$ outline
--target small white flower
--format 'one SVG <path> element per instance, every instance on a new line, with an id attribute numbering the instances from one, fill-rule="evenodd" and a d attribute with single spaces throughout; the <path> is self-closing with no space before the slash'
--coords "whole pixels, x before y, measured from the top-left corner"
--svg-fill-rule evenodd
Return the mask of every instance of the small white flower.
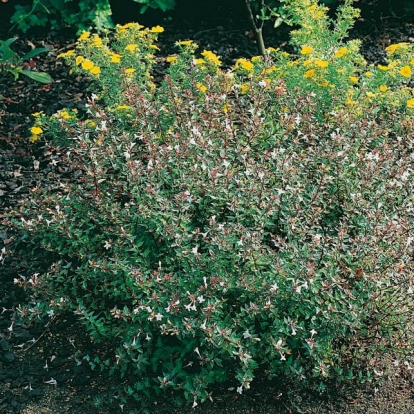
<path id="1" fill-rule="evenodd" d="M 145 338 L 146 341 L 150 341 L 153 339 L 147 334 Z"/>
<path id="2" fill-rule="evenodd" d="M 106 240 L 104 247 L 107 251 L 108 250 L 112 247 L 111 244 L 112 243 L 110 243 L 107 241 Z"/>
<path id="3" fill-rule="evenodd" d="M 244 387 L 240 386 L 238 387 L 237 388 L 237 393 L 242 394 L 243 390 L 243 388 Z"/>
<path id="4" fill-rule="evenodd" d="M 195 398 L 192 406 L 192 408 L 195 408 L 198 404 L 196 401 L 196 400 Z"/>
<path id="5" fill-rule="evenodd" d="M 271 284 L 270 291 L 273 292 L 277 291 L 279 287 L 278 287 L 277 283 L 274 283 L 272 286 Z"/>
<path id="6" fill-rule="evenodd" d="M 247 339 L 252 337 L 252 336 L 247 329 L 243 334 L 243 338 Z"/>
<path id="7" fill-rule="evenodd" d="M 55 386 L 57 385 L 57 381 L 53 378 L 50 379 L 52 380 L 46 381 L 43 383 L 50 384 Z"/>
<path id="8" fill-rule="evenodd" d="M 200 303 L 203 303 L 205 300 L 203 296 L 202 295 L 197 297 L 197 301 Z"/>
<path id="9" fill-rule="evenodd" d="M 313 329 L 309 332 L 311 333 L 311 337 L 312 337 L 317 334 L 317 331 Z"/>
<path id="10" fill-rule="evenodd" d="M 157 321 L 161 321 L 163 319 L 163 315 L 159 313 L 155 315 L 155 317 Z"/>
<path id="11" fill-rule="evenodd" d="M 259 82 L 258 81 L 258 85 L 262 87 L 266 87 L 267 85 L 266 81 L 262 80 Z"/>

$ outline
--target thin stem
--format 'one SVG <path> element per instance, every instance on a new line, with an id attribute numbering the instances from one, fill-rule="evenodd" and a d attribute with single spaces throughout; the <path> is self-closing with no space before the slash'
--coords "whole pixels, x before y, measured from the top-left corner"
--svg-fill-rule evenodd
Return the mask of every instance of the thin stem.
<path id="1" fill-rule="evenodd" d="M 263 20 L 258 28 L 255 17 L 254 16 L 251 6 L 250 1 L 252 0 L 244 0 L 245 2 L 246 8 L 248 12 L 249 19 L 251 23 L 253 30 L 255 34 L 258 48 L 260 54 L 266 57 L 266 49 L 263 37 L 262 29 L 263 27 Z M 260 3 L 263 4 L 263 1 Z"/>

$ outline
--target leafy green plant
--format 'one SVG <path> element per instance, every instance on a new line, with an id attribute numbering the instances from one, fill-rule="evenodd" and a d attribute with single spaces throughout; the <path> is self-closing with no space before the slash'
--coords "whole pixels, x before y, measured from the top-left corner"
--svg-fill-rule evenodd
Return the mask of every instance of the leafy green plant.
<path id="1" fill-rule="evenodd" d="M 67 0 L 33 0 L 32 5 L 15 5 L 15 12 L 10 21 L 15 24 L 19 30 L 25 32 L 29 29 L 38 26 L 45 26 L 49 25 L 52 29 L 60 29 L 64 27 L 76 27 L 79 32 L 87 29 L 93 26 L 99 30 L 109 27 L 113 27 L 113 23 L 111 19 L 111 10 L 109 0 L 83 0 L 79 1 Z"/>
<path id="2" fill-rule="evenodd" d="M 52 29 L 60 29 L 64 27 L 76 27 L 79 33 L 92 27 L 98 30 L 113 27 L 113 22 L 111 17 L 112 13 L 109 0 L 82 0 L 78 1 L 70 0 L 33 0 L 32 5 L 16 5 L 14 13 L 11 20 L 18 28 L 24 32 L 31 28 L 38 26 L 45 26 L 49 25 Z M 163 11 L 172 10 L 175 6 L 175 0 L 132 0 L 142 5 L 141 10 L 143 14 L 148 8 L 159 9 Z"/>
<path id="3" fill-rule="evenodd" d="M 325 8 L 309 0 L 287 1 L 284 12 L 304 25 L 291 34 L 296 54 L 267 49 L 267 58 L 239 59 L 231 72 L 220 71 L 221 59 L 208 49 L 197 53 L 197 45 L 188 40 L 177 43 L 178 53 L 165 59 L 171 64 L 161 85 L 154 85 L 151 75 L 160 25 L 147 29 L 135 23 L 115 27 L 114 37 L 100 37 L 85 31 L 80 37 L 76 49 L 62 54 L 77 72 L 90 75 L 95 85 L 84 119 L 73 111 L 63 110 L 50 117 L 36 113 L 32 141 L 42 137 L 62 149 L 62 163 L 74 173 L 72 183 L 61 183 L 60 193 L 38 187 L 13 223 L 23 234 L 21 249 L 46 263 L 53 259 L 46 273 L 32 268 L 33 274 L 15 281 L 30 291 L 32 302 L 20 307 L 15 317 L 35 319 L 69 311 L 77 315 L 101 351 L 84 357 L 84 362 L 123 379 L 116 395 L 141 401 L 173 390 L 195 406 L 210 397 L 213 384 L 231 381 L 240 394 L 249 388 L 256 375 L 291 379 L 294 383 L 323 388 L 327 380 L 371 380 L 375 375 L 375 357 L 383 352 L 397 353 L 408 362 L 412 347 L 413 275 L 414 208 L 410 178 L 414 170 L 413 145 L 413 99 L 408 83 L 413 65 L 412 44 L 390 45 L 388 66 L 368 65 L 359 54 L 357 41 L 344 41 L 356 14 L 349 0 L 339 9 L 337 23 L 332 30 Z"/>
<path id="4" fill-rule="evenodd" d="M 43 83 L 49 83 L 53 80 L 49 74 L 42 72 L 36 72 L 24 68 L 24 62 L 42 53 L 49 52 L 49 49 L 45 48 L 35 48 L 21 57 L 11 49 L 11 46 L 18 38 L 10 38 L 4 41 L 0 40 L 0 72 L 9 72 L 17 79 L 20 74 L 24 75 L 36 81 Z"/>

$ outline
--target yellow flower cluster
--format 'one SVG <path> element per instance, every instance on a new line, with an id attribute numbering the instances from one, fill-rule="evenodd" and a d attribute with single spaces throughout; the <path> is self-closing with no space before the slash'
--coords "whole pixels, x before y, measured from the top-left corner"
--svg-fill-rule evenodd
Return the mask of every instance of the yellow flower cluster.
<path id="1" fill-rule="evenodd" d="M 207 61 L 214 64 L 215 65 L 220 66 L 222 63 L 218 56 L 214 53 L 210 51 L 206 50 L 204 50 L 201 54 Z"/>
<path id="2" fill-rule="evenodd" d="M 253 63 L 249 60 L 244 58 L 239 58 L 236 62 L 234 66 L 235 71 L 236 70 L 239 68 L 241 68 L 249 72 L 253 71 L 254 67 Z"/>
<path id="3" fill-rule="evenodd" d="M 396 52 L 396 51 L 404 48 L 410 44 L 406 42 L 402 42 L 402 43 L 395 44 L 391 44 L 391 45 L 385 48 L 385 49 L 388 53 L 390 56 Z"/>

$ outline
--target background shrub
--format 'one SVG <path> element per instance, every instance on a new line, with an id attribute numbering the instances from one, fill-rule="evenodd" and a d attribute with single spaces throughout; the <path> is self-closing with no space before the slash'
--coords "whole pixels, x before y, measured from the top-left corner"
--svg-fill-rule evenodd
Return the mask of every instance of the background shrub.
<path id="1" fill-rule="evenodd" d="M 27 250 L 52 261 L 48 271 L 17 282 L 31 291 L 32 302 L 19 310 L 19 315 L 37 318 L 68 311 L 78 315 L 91 337 L 102 345 L 103 353 L 84 356 L 92 365 L 129 379 L 122 393 L 141 400 L 167 390 L 179 391 L 194 405 L 208 398 L 212 384 L 230 380 L 240 393 L 249 388 L 256 374 L 268 377 L 289 377 L 295 382 L 322 387 L 327 379 L 373 378 L 372 361 L 378 350 L 409 353 L 412 343 L 410 315 L 412 311 L 413 202 L 410 178 L 414 167 L 413 146 L 412 93 L 407 84 L 412 66 L 412 46 L 405 44 L 391 45 L 387 69 L 367 65 L 358 52 L 358 42 L 343 41 L 356 15 L 348 2 L 340 9 L 336 27 L 331 31 L 325 8 L 309 0 L 288 2 L 285 11 L 304 25 L 291 36 L 297 55 L 270 49 L 266 58 L 239 59 L 231 72 L 220 71 L 220 58 L 210 51 L 196 52 L 197 46 L 191 40 L 177 43 L 177 55 L 167 57 L 170 67 L 160 86 L 153 83 L 151 74 L 159 25 L 148 30 L 135 23 L 116 27 L 114 40 L 85 32 L 80 36 L 77 48 L 62 55 L 79 71 L 89 73 L 96 83 L 85 118 L 72 111 L 61 111 L 48 119 L 42 114 L 35 115 L 33 142 L 44 136 L 65 152 L 63 160 L 73 172 L 73 182 L 62 184 L 58 194 L 39 187 L 21 210 L 22 219 L 14 223 L 22 230 Z"/>

